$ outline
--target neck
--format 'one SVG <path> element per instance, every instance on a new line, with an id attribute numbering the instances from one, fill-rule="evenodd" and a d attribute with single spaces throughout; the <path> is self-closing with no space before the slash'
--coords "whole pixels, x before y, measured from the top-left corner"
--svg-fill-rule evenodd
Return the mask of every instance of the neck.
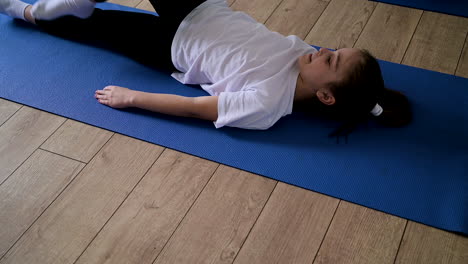
<path id="1" fill-rule="evenodd" d="M 310 87 L 306 87 L 301 75 L 299 74 L 297 79 L 295 91 L 294 100 L 295 102 L 302 101 L 310 99 L 314 97 L 315 93 Z"/>

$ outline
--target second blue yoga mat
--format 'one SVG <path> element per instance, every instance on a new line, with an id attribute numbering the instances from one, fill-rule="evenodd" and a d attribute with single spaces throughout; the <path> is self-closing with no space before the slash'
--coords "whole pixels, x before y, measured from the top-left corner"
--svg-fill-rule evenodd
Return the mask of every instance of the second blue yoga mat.
<path id="1" fill-rule="evenodd" d="M 439 228 L 468 234 L 468 83 L 466 79 L 386 62 L 381 62 L 387 85 L 391 88 L 404 91 L 411 100 L 414 111 L 414 123 L 404 128 L 393 129 L 380 127 L 372 123 L 360 127 L 350 136 L 347 145 L 326 137 L 339 124 L 329 121 L 309 118 L 296 114 L 284 118 L 271 129 L 266 131 L 253 131 L 230 128 L 215 129 L 210 122 L 184 118 L 178 118 L 136 110 L 117 110 L 98 104 L 93 97 L 94 91 L 110 84 L 114 84 L 150 92 L 171 93 L 189 96 L 207 95 L 202 89 L 182 85 L 167 75 L 142 66 L 118 54 L 49 36 L 35 28 L 0 15 L 0 97 L 133 137 L 188 153 L 294 185 L 315 191 Z M 106 8 L 133 10 L 129 8 L 105 4 Z"/>
<path id="2" fill-rule="evenodd" d="M 459 16 L 468 17 L 468 0 L 371 0 L 374 1 L 403 6 L 430 11 L 443 13 L 453 15 Z"/>

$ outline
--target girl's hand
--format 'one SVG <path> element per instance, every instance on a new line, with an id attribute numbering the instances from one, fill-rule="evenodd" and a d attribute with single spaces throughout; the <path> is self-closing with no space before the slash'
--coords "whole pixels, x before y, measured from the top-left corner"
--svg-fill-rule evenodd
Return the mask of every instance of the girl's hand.
<path id="1" fill-rule="evenodd" d="M 134 91 L 127 88 L 116 86 L 107 86 L 102 90 L 97 90 L 95 93 L 95 97 L 99 103 L 115 108 L 121 108 L 132 107 L 134 96 Z"/>

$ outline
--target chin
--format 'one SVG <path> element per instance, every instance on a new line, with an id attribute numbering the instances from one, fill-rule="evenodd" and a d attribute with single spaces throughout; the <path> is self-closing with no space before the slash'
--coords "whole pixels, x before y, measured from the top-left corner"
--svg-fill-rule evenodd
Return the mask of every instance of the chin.
<path id="1" fill-rule="evenodd" d="M 298 63 L 300 66 L 309 64 L 309 60 L 308 58 L 309 54 L 307 54 L 300 56 L 298 59 Z"/>
<path id="2" fill-rule="evenodd" d="M 297 64 L 299 68 L 303 68 L 302 67 L 304 64 L 303 60 L 303 56 L 300 56 L 297 60 Z"/>

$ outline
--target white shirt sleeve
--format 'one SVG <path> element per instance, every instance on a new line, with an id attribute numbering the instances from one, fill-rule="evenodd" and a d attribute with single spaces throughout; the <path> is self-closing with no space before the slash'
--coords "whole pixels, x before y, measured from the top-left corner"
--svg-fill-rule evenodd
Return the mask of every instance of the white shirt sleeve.
<path id="1" fill-rule="evenodd" d="M 282 116 L 275 112 L 275 102 L 271 101 L 271 99 L 266 96 L 262 96 L 258 91 L 252 90 L 247 91 L 229 92 L 224 92 L 220 93 L 218 101 L 218 119 L 214 122 L 215 128 L 220 128 L 224 126 L 236 127 L 248 129 L 264 130 L 269 128 Z"/>

